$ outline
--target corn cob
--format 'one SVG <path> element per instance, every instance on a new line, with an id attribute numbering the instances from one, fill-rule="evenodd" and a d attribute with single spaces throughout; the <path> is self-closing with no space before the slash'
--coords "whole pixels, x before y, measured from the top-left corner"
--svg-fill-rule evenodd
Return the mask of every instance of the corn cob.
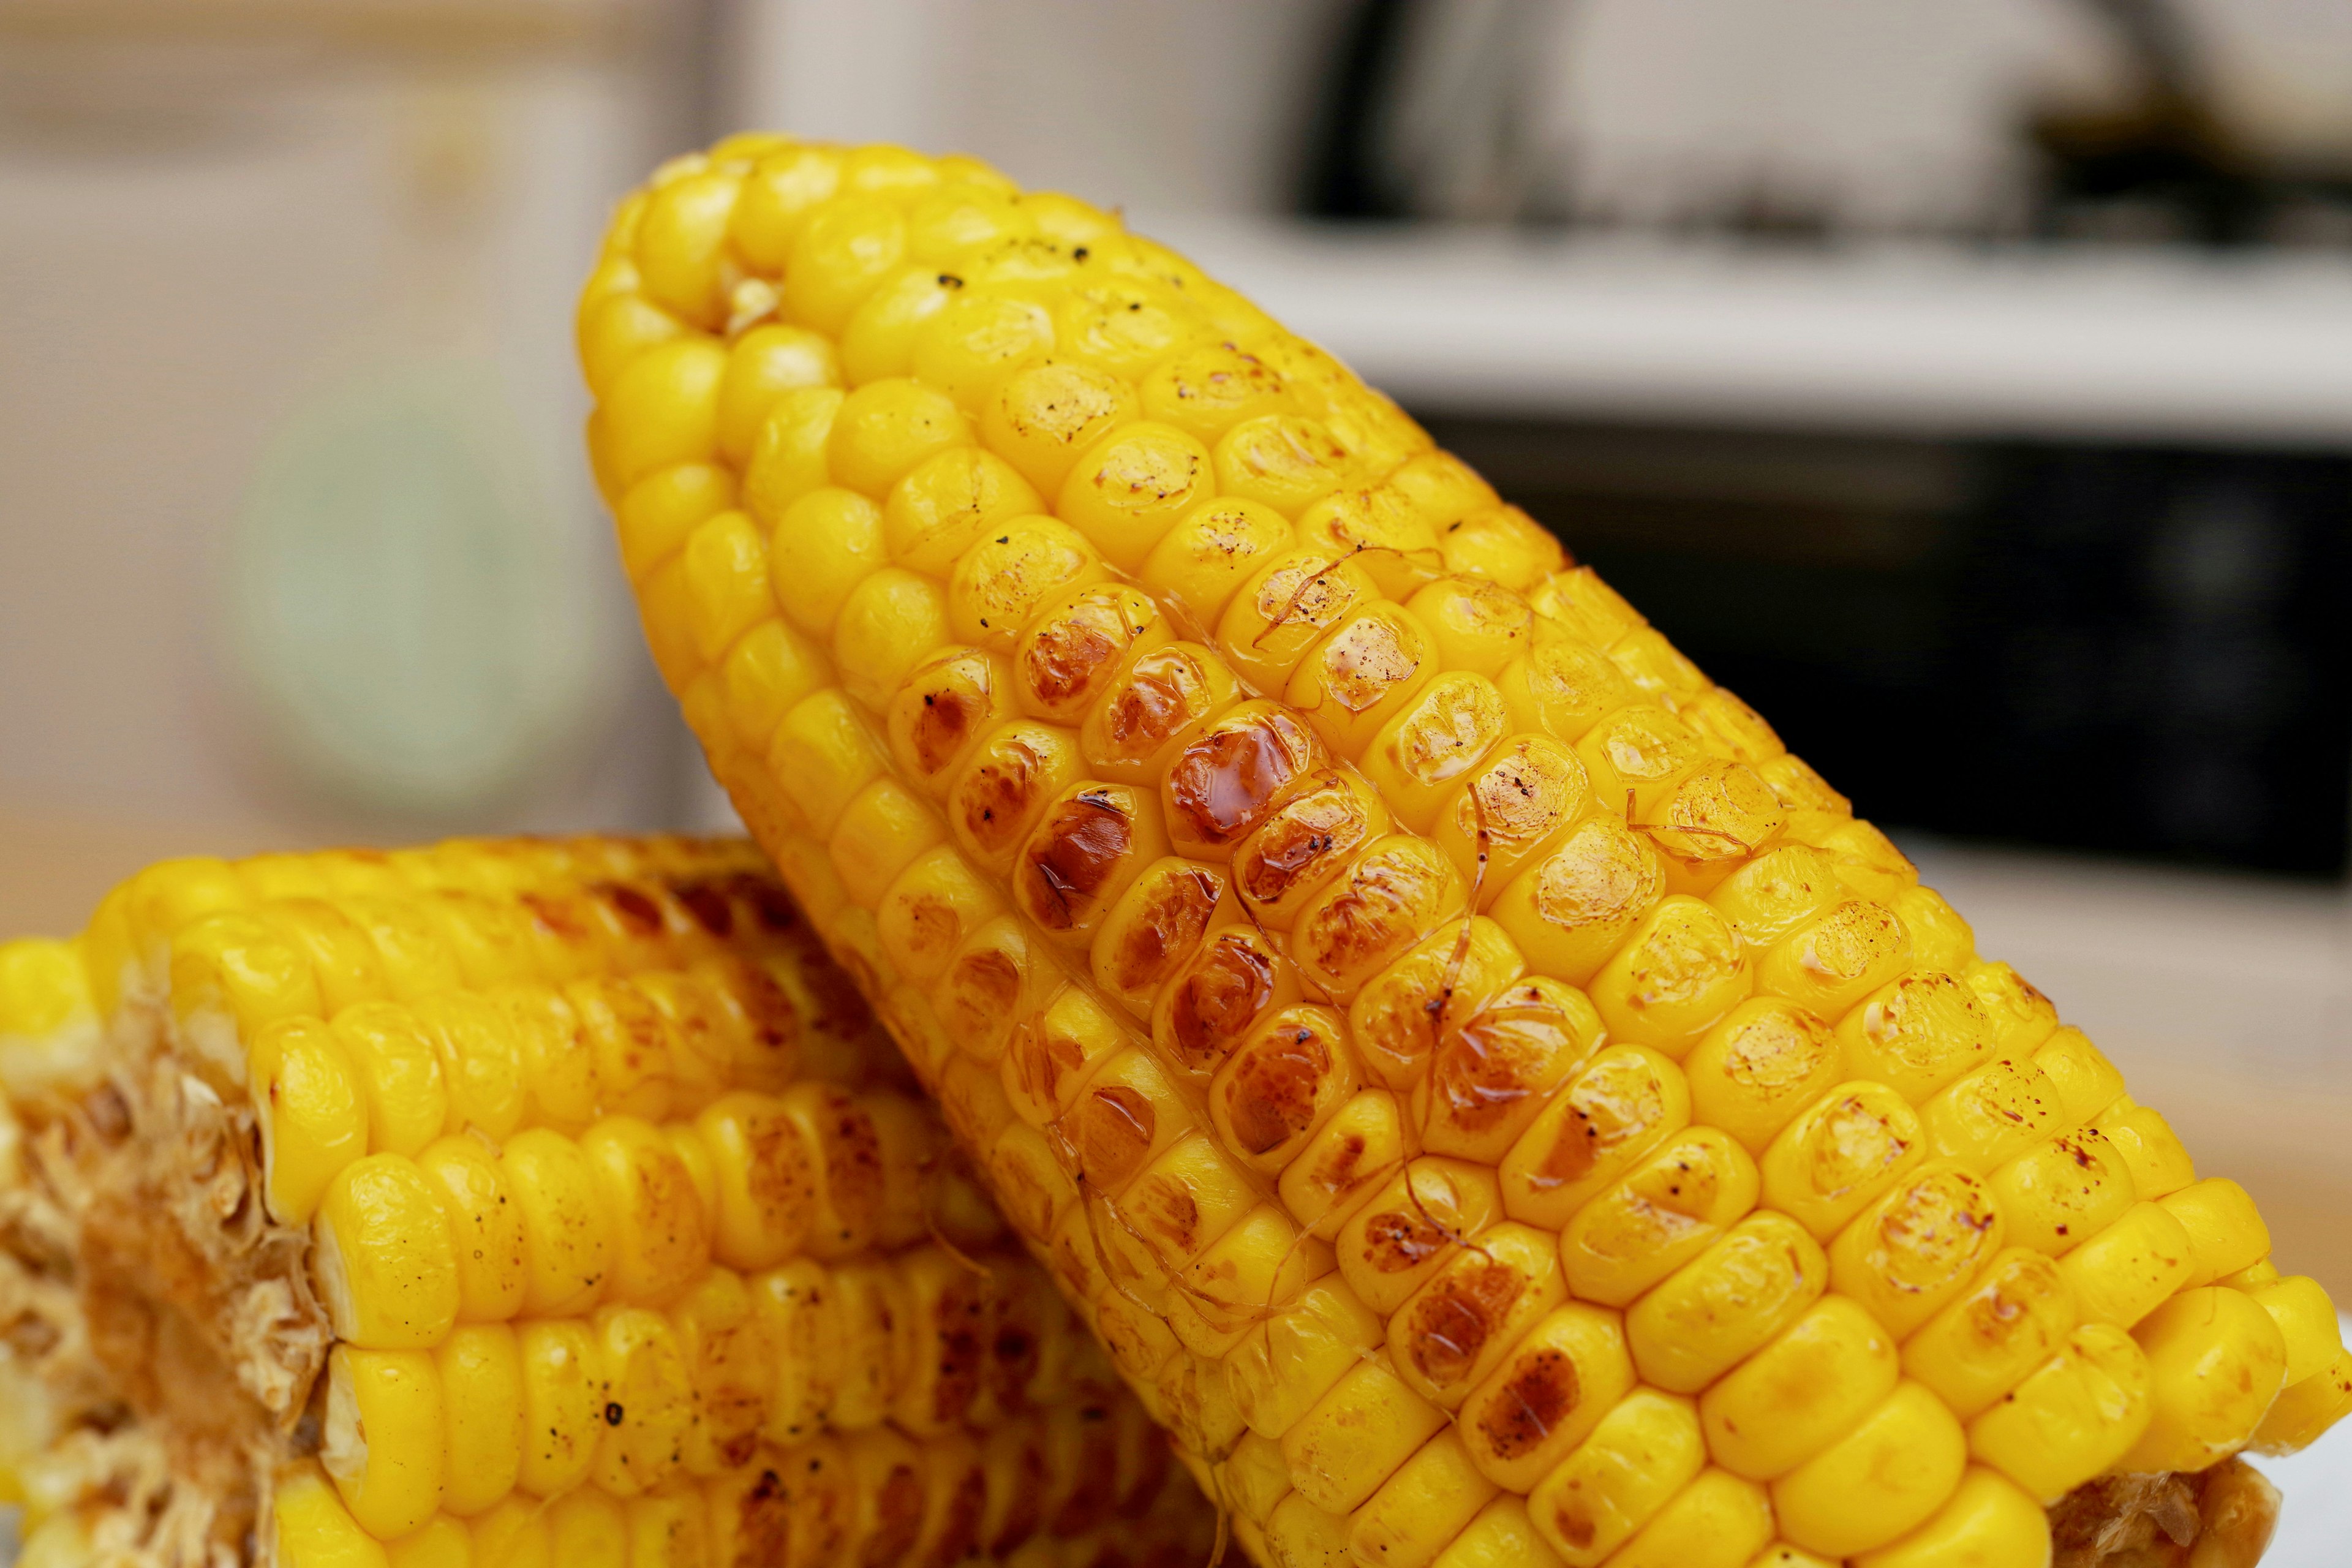
<path id="1" fill-rule="evenodd" d="M 577 317 L 593 458 L 656 662 L 747 823 L 896 1035 L 1003 1204 L 1268 1568 L 1493 1564 L 2042 1564 L 2061 1504 L 2069 1541 L 2122 1541 L 2158 1493 L 2099 1478 L 2203 1478 L 2238 1551 L 2259 1552 L 2266 1486 L 2233 1455 L 2301 1445 L 2352 1405 L 2352 1373 L 2324 1291 L 2272 1269 L 2263 1224 L 2241 1187 L 2198 1175 L 2161 1116 L 2011 966 L 1979 956 L 1968 923 L 1771 730 L 1384 398 L 1189 263 L 1069 196 L 1024 193 L 975 160 L 751 135 L 669 164 L 620 206 Z"/>
<path id="2" fill-rule="evenodd" d="M 161 864 L 121 887 L 78 942 L 16 942 L 0 955 L 0 1459 L 33 1524 L 26 1563 L 342 1568 L 609 1564 L 616 1568 L 864 1568 L 989 1560 L 1057 1568 L 1200 1562 L 1215 1523 L 1137 1404 L 967 1176 L 869 1012 L 745 842 L 582 840 Z"/>

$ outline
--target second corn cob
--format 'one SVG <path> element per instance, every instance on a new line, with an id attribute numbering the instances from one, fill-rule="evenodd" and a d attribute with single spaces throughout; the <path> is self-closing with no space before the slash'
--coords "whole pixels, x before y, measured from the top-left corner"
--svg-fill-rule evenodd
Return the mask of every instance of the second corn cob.
<path id="1" fill-rule="evenodd" d="M 459 843 L 425 850 L 166 863 L 124 884 L 78 942 L 0 944 L 0 1321 L 6 1461 L 33 1522 L 26 1563 L 331 1567 L 864 1568 L 1001 1559 L 1054 1568 L 1204 1556 L 1213 1521 L 1186 1486 L 1165 1484 L 1164 1445 L 947 1152 L 934 1112 L 906 1093 L 897 1056 L 747 845 L 680 840 Z"/>
<path id="2" fill-rule="evenodd" d="M 1969 927 L 1850 805 L 1586 569 L 1338 363 L 1113 217 L 961 159 L 745 136 L 671 165 L 622 207 L 580 310 L 592 451 L 658 663 L 745 818 L 886 1016 L 1020 1223 L 1267 1563 L 1432 1564 L 2037 1564 L 2084 1530 L 2094 1562 L 2168 1506 L 2258 1553 L 2270 1495 L 2235 1453 L 2302 1445 L 2352 1405 L 2352 1372 L 2324 1291 L 2272 1268 L 2262 1218 L 2234 1183 L 2201 1180 L 2161 1118 L 2015 969 L 1977 954 Z"/>

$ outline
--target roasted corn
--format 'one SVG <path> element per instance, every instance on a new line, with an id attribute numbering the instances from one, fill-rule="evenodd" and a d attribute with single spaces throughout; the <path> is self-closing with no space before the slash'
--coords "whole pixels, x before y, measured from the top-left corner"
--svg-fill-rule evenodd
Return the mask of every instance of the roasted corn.
<path id="1" fill-rule="evenodd" d="M 116 889 L 82 938 L 0 946 L 0 1468 L 29 1514 L 26 1563 L 384 1568 L 593 1564 L 623 1568 L 878 1568 L 996 1560 L 1055 1568 L 1204 1562 L 1215 1520 L 1045 1277 L 1009 1239 L 860 1000 L 747 843 L 585 839 L 160 864 Z"/>
<path id="2" fill-rule="evenodd" d="M 2352 1404 L 2333 1310 L 2315 1285 L 2273 1278 L 2265 1227 L 2241 1187 L 2198 1174 L 2163 1120 L 2014 968 L 1978 954 L 1969 927 L 1877 829 L 1595 575 L 1342 365 L 1108 213 L 1014 185 L 975 160 L 743 135 L 668 165 L 620 206 L 578 312 L 592 454 L 656 662 L 746 821 L 898 1037 L 1014 1218 L 1266 1565 L 1937 1563 L 2039 1568 L 2052 1552 L 2051 1505 L 2121 1517 L 2153 1498 L 2100 1477 L 2230 1478 L 2219 1520 L 2258 1552 L 2263 1483 L 2231 1455 L 2305 1442 Z"/>

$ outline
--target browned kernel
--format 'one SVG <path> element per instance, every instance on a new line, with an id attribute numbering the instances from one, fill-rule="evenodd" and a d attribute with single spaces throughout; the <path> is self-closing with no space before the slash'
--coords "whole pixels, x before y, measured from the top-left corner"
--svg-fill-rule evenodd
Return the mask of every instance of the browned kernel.
<path id="1" fill-rule="evenodd" d="M 1213 1068 L 1245 1036 L 1275 995 L 1276 959 L 1262 938 L 1245 930 L 1228 930 L 1220 933 L 1172 989 L 1162 1013 L 1161 1042 L 1181 1066 L 1197 1071 Z"/>
<path id="2" fill-rule="evenodd" d="M 1018 890 L 1024 911 L 1048 930 L 1066 931 L 1081 926 L 1094 911 L 1097 900 L 1135 844 L 1135 826 L 1131 802 L 1125 792 L 1113 788 L 1084 788 L 1053 809 L 1025 846 Z"/>
<path id="3" fill-rule="evenodd" d="M 1212 846 L 1230 845 L 1255 828 L 1275 806 L 1284 787 L 1324 760 L 1324 747 L 1308 728 L 1285 710 L 1259 702 L 1237 710 L 1185 746 L 1171 768 L 1165 786 L 1171 831 L 1183 840 Z"/>
<path id="4" fill-rule="evenodd" d="M 1246 900 L 1260 906 L 1276 906 L 1319 885 L 1379 830 L 1366 796 L 1349 774 L 1327 767 L 1302 780 L 1297 793 L 1276 809 L 1236 851 L 1234 863 L 1236 889 Z"/>
<path id="5" fill-rule="evenodd" d="M 1081 1175 L 1093 1186 L 1108 1191 L 1121 1186 L 1139 1167 L 1156 1137 L 1156 1113 L 1149 1099 L 1136 1089 L 1122 1083 L 1095 1089 L 1083 1095 L 1070 1120 L 1075 1123 L 1073 1141 L 1078 1152 Z"/>
<path id="6" fill-rule="evenodd" d="M 1017 666 L 1025 696 L 1045 715 L 1075 719 L 1093 705 L 1120 668 L 1133 647 L 1160 624 L 1156 602 L 1137 588 L 1109 583 L 1081 591 L 1043 619 L 1023 637 Z"/>
<path id="7" fill-rule="evenodd" d="M 1111 987 L 1129 995 L 1149 995 L 1200 941 L 1223 888 L 1220 879 L 1207 868 L 1181 862 L 1163 863 L 1160 868 L 1146 874 L 1138 903 L 1128 906 L 1134 916 L 1118 929 L 1116 945 L 1105 959 L 1103 974 Z"/>
<path id="8" fill-rule="evenodd" d="M 1443 1389 L 1458 1382 L 1470 1372 L 1490 1339 L 1525 1291 L 1528 1281 L 1519 1269 L 1504 1261 L 1467 1255 L 1468 1260 L 1442 1275 L 1437 1284 L 1415 1300 L 1408 1330 L 1409 1354 L 1417 1370 L 1432 1384 Z"/>
<path id="9" fill-rule="evenodd" d="M 1487 1402 L 1480 1416 L 1479 1428 L 1489 1451 L 1502 1460 L 1514 1460 L 1534 1451 L 1577 1409 L 1583 1394 L 1574 1360 L 1562 1351 L 1546 1346 L 1514 1362 L 1501 1397 Z"/>
<path id="10" fill-rule="evenodd" d="M 1214 1092 L 1224 1109 L 1233 1137 L 1242 1152 L 1254 1157 L 1266 1154 L 1312 1128 L 1335 1068 L 1339 1022 L 1324 1009 L 1302 1006 L 1285 1010 L 1235 1053 L 1220 1073 Z"/>

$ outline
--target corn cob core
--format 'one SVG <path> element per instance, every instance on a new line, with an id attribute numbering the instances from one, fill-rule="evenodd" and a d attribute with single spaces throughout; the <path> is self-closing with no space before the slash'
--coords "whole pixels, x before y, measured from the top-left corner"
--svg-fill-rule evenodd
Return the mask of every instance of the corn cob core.
<path id="1" fill-rule="evenodd" d="M 118 889 L 79 941 L 0 946 L 0 1458 L 35 1521 L 26 1562 L 350 1568 L 592 1563 L 627 1568 L 860 1568 L 1004 1560 L 1045 1568 L 1188 1563 L 1207 1553 L 1214 1517 L 1166 1461 L 1166 1445 L 960 1165 L 896 1053 L 748 843 L 591 839 L 160 865 Z"/>
<path id="2" fill-rule="evenodd" d="M 2087 1563 L 2196 1486 L 2076 1493 L 2103 1476 L 2228 1477 L 2232 1540 L 2259 1552 L 2265 1484 L 2231 1456 L 2302 1445 L 2352 1405 L 2352 1376 L 2325 1292 L 2272 1268 L 2262 1219 L 2234 1183 L 2200 1180 L 2164 1121 L 2013 968 L 1978 956 L 1968 924 L 1771 730 L 1384 398 L 1185 261 L 1071 197 L 1024 192 L 975 160 L 744 135 L 667 166 L 620 207 L 578 313 L 592 454 L 657 663 L 748 824 L 895 1033 L 1013 1216 L 1266 1565 L 1676 1564 L 2043 1563 L 2061 1500 L 2068 1561 Z"/>

